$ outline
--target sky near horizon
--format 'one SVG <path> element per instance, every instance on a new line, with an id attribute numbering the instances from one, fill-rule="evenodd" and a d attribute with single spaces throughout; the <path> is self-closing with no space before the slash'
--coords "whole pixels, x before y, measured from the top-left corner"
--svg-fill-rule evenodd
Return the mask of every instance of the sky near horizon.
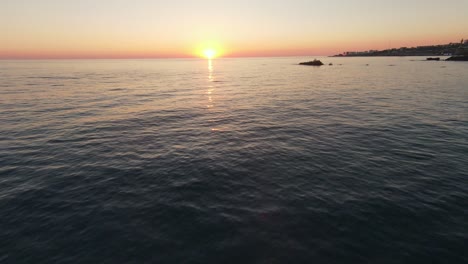
<path id="1" fill-rule="evenodd" d="M 197 56 L 206 48 L 216 49 L 221 56 L 273 56 L 330 55 L 352 50 L 384 49 L 393 47 L 441 44 L 456 42 L 468 37 L 468 0 L 386 0 L 239 0 L 235 1 L 195 0 L 174 0 L 168 1 L 140 0 L 0 0 L 0 59 L 33 58 L 133 58 L 188 57 Z"/>

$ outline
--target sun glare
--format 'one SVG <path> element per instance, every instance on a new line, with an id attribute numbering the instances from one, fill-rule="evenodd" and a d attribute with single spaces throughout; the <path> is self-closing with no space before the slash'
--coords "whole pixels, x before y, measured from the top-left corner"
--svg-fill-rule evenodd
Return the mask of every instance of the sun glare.
<path id="1" fill-rule="evenodd" d="M 212 49 L 206 49 L 203 51 L 203 55 L 208 59 L 212 59 L 215 58 L 217 54 L 216 50 Z"/>

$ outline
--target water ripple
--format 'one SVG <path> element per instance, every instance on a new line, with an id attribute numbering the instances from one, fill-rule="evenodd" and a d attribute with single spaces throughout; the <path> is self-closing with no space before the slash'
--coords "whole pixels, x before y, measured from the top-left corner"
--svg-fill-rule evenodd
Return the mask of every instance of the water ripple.
<path id="1" fill-rule="evenodd" d="M 36 64 L 8 62 L 0 88 L 0 236 L 0 262 L 180 263 L 420 263 L 463 263 L 468 261 L 465 253 L 468 189 L 467 174 L 468 132 L 466 78 L 466 64 L 446 64 L 447 68 L 410 59 L 392 58 L 328 58 L 336 67 L 309 68 L 295 66 L 296 58 L 215 60 L 209 69 L 203 60 L 109 61 L 82 64 L 72 61 Z"/>

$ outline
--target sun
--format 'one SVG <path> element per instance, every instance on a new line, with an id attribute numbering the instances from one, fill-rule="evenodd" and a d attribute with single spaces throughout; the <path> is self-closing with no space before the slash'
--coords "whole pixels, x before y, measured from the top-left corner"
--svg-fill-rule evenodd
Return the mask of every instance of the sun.
<path id="1" fill-rule="evenodd" d="M 210 60 L 217 58 L 222 57 L 226 54 L 226 49 L 219 43 L 215 41 L 205 41 L 200 43 L 194 47 L 192 55 L 195 57 L 202 58 Z"/>
<path id="2" fill-rule="evenodd" d="M 216 57 L 217 55 L 217 51 L 215 49 L 209 48 L 208 49 L 204 49 L 203 51 L 203 55 L 208 59 L 212 59 Z"/>

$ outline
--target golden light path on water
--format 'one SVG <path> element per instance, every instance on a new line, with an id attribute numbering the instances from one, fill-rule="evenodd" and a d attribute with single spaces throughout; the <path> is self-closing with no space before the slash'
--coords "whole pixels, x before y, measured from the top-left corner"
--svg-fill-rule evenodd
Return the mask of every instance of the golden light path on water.
<path id="1" fill-rule="evenodd" d="M 208 103 L 207 107 L 210 108 L 214 107 L 213 106 L 213 103 L 212 94 L 214 90 L 214 86 L 213 83 L 214 79 L 213 72 L 213 64 L 212 59 L 208 59 L 208 83 L 209 81 L 207 92 L 206 92 L 208 96 Z"/>
<path id="2" fill-rule="evenodd" d="M 207 108 L 210 109 L 214 108 L 213 94 L 215 90 L 214 84 L 214 74 L 213 59 L 208 59 L 208 80 L 207 78 L 208 84 L 206 94 L 207 94 L 208 100 Z M 215 127 L 211 128 L 211 131 L 215 132 L 218 131 L 222 131 L 218 128 L 213 128 Z"/>

